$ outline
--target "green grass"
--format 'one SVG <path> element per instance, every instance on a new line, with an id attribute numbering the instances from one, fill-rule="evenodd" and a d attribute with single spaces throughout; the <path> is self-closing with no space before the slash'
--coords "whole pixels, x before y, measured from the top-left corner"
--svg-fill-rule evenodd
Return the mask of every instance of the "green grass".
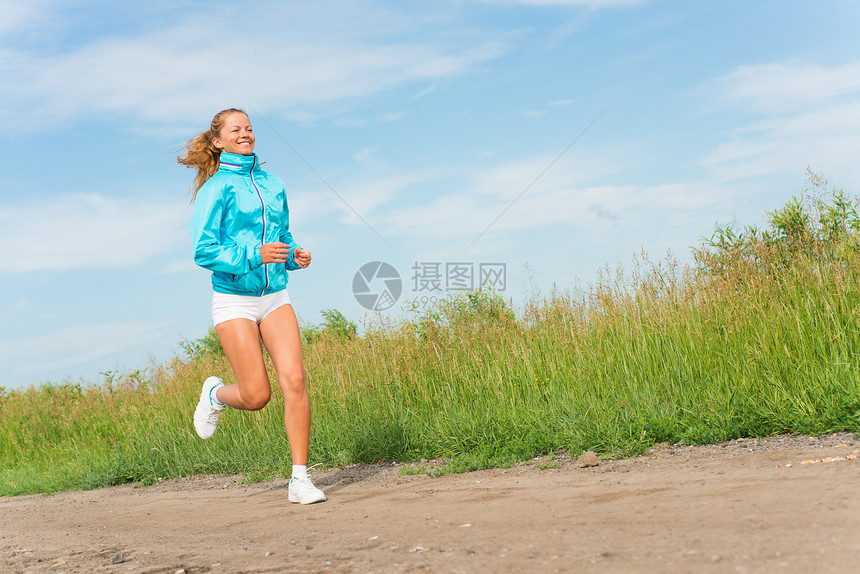
<path id="1" fill-rule="evenodd" d="M 735 438 L 790 433 L 816 434 L 860 430 L 860 233 L 855 200 L 835 191 L 828 196 L 802 196 L 770 214 L 768 230 L 720 228 L 694 255 L 694 264 L 682 268 L 670 259 L 654 262 L 643 256 L 627 271 L 607 272 L 589 289 L 558 290 L 515 311 L 493 292 L 471 292 L 401 321 L 372 326 L 360 337 L 339 313 L 329 313 L 336 325 L 309 330 L 304 349 L 314 413 L 310 462 L 337 465 L 385 460 L 412 461 L 447 459 L 443 467 L 432 465 L 434 475 L 503 465 L 562 450 L 577 454 L 591 449 L 601 456 L 630 456 L 660 442 L 712 443 Z M 233 376 L 216 340 L 211 336 L 184 344 L 185 355 L 168 363 L 125 375 L 109 373 L 101 386 L 45 385 L 21 391 L 0 390 L 0 495 L 58 491 L 133 482 L 151 484 L 163 478 L 206 473 L 244 473 L 250 482 L 290 472 L 280 393 L 262 412 L 226 411 L 215 437 L 205 442 L 197 438 L 189 421 L 203 380 L 214 373 L 229 381 Z"/>

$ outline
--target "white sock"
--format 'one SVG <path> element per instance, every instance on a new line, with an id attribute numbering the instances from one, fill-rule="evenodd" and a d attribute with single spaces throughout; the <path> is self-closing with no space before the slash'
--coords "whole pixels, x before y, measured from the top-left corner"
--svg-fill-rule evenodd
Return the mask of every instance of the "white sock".
<path id="1" fill-rule="evenodd" d="M 221 406 L 225 406 L 225 403 L 222 402 L 218 400 L 217 395 L 217 389 L 221 386 L 223 386 L 223 384 L 218 386 L 213 387 L 211 391 L 210 392 L 210 398 L 215 405 Z"/>
<path id="2" fill-rule="evenodd" d="M 307 465 L 292 465 L 292 478 L 303 480 L 307 478 Z"/>

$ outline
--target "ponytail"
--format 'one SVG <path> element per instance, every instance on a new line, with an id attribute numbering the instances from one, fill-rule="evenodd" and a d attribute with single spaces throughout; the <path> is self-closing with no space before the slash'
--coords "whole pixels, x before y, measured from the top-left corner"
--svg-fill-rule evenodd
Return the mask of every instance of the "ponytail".
<path id="1" fill-rule="evenodd" d="M 218 137 L 227 115 L 236 112 L 246 114 L 242 109 L 230 108 L 218 112 L 213 119 L 209 129 L 183 144 L 186 149 L 185 153 L 177 157 L 177 163 L 197 169 L 197 173 L 191 185 L 192 200 L 196 198 L 196 194 L 206 181 L 218 171 L 220 163 L 220 156 L 221 150 L 215 147 L 213 139 Z"/>

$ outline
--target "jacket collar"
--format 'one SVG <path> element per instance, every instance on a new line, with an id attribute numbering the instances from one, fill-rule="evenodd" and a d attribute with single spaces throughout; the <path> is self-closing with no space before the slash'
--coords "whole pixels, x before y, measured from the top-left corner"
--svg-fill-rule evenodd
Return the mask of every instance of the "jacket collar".
<path id="1" fill-rule="evenodd" d="M 222 152 L 219 159 L 220 165 L 220 169 L 234 172 L 249 173 L 260 169 L 259 165 L 259 161 L 256 154 L 246 155 L 233 154 L 226 152 Z"/>

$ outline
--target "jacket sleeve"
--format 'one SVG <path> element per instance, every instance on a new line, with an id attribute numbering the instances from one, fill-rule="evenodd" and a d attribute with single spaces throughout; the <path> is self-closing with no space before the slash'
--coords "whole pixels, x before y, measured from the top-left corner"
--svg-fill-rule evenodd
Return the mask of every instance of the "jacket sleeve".
<path id="1" fill-rule="evenodd" d="M 289 270 L 297 270 L 302 268 L 295 262 L 294 256 L 296 247 L 301 248 L 294 239 L 289 229 L 289 211 L 287 203 L 287 195 L 284 188 L 283 197 L 283 202 L 281 222 L 281 231 L 279 239 L 282 243 L 289 245 L 290 249 L 290 254 L 284 266 Z M 283 187 L 283 182 L 280 183 Z"/>
<path id="2" fill-rule="evenodd" d="M 225 209 L 224 195 L 217 186 L 204 186 L 197 194 L 194 211 L 190 225 L 193 243 L 195 263 L 211 271 L 240 275 L 247 273 L 261 266 L 262 262 L 259 245 L 243 245 L 236 243 L 234 238 L 223 237 L 221 228 Z"/>

